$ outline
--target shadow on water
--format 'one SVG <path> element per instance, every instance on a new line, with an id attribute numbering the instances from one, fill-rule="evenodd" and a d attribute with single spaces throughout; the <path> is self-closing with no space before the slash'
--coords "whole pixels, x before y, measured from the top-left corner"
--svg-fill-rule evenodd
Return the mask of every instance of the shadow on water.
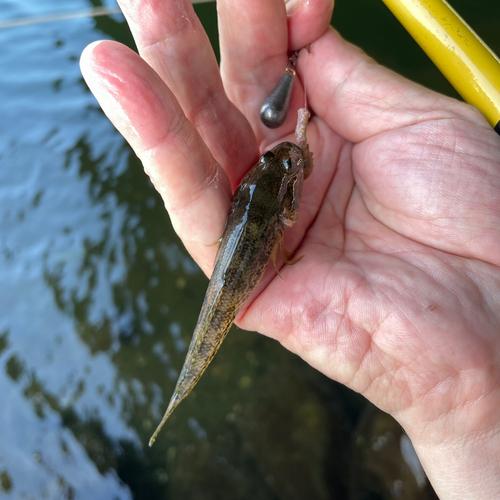
<path id="1" fill-rule="evenodd" d="M 131 37 L 121 15 L 10 29 L 1 32 L 0 93 L 5 103 L 0 121 L 0 346 L 2 408 L 0 412 L 0 491 L 5 498 L 128 499 L 184 498 L 201 499 L 344 499 L 434 498 L 396 424 L 357 395 L 327 379 L 267 338 L 234 328 L 193 394 L 177 409 L 152 450 L 146 444 L 172 393 L 208 282 L 178 242 L 160 200 L 133 153 L 103 115 L 79 75 L 78 56 L 87 44 L 104 36 L 133 46 Z M 380 4 L 367 1 L 339 2 L 333 20 L 340 31 L 376 58 L 427 85 L 449 93 L 449 87 Z M 213 41 L 216 35 L 215 4 L 195 6 Z M 30 7 L 12 0 L 6 11 L 9 17 L 28 15 Z M 490 17 L 463 11 L 465 17 L 491 30 Z M 100 2 L 71 1 L 73 8 L 101 7 Z M 382 25 L 395 34 L 384 39 L 377 35 Z M 355 25 L 351 20 L 353 9 L 360 13 Z M 56 0 L 45 3 L 57 10 Z M 497 8 L 488 0 L 484 8 Z M 408 65 L 408 53 L 416 63 Z"/>

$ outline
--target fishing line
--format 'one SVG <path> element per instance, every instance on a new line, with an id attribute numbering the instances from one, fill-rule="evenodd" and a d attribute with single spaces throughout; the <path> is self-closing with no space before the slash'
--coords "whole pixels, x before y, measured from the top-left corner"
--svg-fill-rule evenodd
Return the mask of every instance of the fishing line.
<path id="1" fill-rule="evenodd" d="M 308 71 L 306 70 L 304 73 L 303 77 L 304 97 L 304 107 L 307 111 L 307 75 Z M 310 46 L 309 44 L 306 48 L 308 56 L 308 61 L 306 65 L 307 66 L 307 70 L 310 63 L 309 59 L 311 53 L 310 50 Z"/>
<path id="2" fill-rule="evenodd" d="M 49 14 L 47 15 L 23 17 L 0 22 L 0 29 L 12 28 L 15 27 L 33 25 L 68 20 L 82 18 L 92 18 L 122 13 L 121 9 L 117 6 L 115 7 L 95 7 L 95 8 L 78 11 L 71 11 Z M 216 0 L 191 0 L 191 4 L 211 2 Z"/>
<path id="3" fill-rule="evenodd" d="M 46 23 L 81 18 L 90 18 L 115 14 L 119 14 L 122 12 L 118 6 L 113 8 L 100 7 L 79 11 L 73 11 L 50 14 L 42 16 L 38 16 L 24 17 L 5 21 L 0 23 L 0 29 L 2 29 Z"/>

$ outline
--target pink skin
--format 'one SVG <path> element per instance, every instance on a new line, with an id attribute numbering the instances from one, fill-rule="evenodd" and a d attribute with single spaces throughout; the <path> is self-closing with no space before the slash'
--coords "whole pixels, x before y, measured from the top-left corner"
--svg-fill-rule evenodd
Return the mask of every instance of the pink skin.
<path id="1" fill-rule="evenodd" d="M 400 421 L 412 440 L 440 499 L 493 499 L 500 490 L 500 138 L 475 109 L 416 85 L 380 66 L 327 27 L 333 6 L 330 0 L 303 0 L 288 19 L 283 0 L 218 0 L 222 62 L 219 74 L 207 37 L 187 0 L 121 0 L 121 4 L 136 39 L 141 57 L 115 42 L 99 42 L 88 47 L 82 55 L 82 73 L 108 116 L 131 144 L 163 198 L 177 233 L 203 270 L 210 275 L 216 248 L 208 245 L 219 238 L 230 206 L 231 192 L 258 157 L 270 145 L 293 138 L 297 109 L 303 105 L 303 89 L 297 80 L 288 119 L 281 128 L 271 131 L 259 124 L 259 107 L 287 64 L 287 52 L 312 44 L 310 54 L 302 50 L 296 67 L 301 78 L 306 73 L 308 101 L 314 115 L 308 129 L 308 140 L 314 155 L 314 171 L 305 183 L 300 219 L 286 235 L 288 249 L 305 256 L 298 264 L 282 268 L 284 283 L 271 268 L 255 294 L 236 323 L 274 338 L 325 374 L 359 392 Z"/>

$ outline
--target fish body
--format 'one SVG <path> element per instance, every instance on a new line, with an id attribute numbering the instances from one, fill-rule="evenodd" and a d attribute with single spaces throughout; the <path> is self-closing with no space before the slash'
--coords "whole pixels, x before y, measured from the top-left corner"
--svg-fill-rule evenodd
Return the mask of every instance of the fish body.
<path id="1" fill-rule="evenodd" d="M 233 196 L 233 202 L 220 243 L 215 265 L 185 361 L 173 395 L 163 418 L 148 445 L 153 444 L 161 428 L 176 407 L 191 391 L 215 355 L 227 334 L 238 312 L 251 295 L 261 280 L 268 263 L 282 241 L 285 227 L 290 226 L 297 220 L 304 176 L 309 174 L 312 167 L 312 158 L 305 140 L 298 146 L 290 142 L 281 143 L 265 153 L 243 179 Z"/>

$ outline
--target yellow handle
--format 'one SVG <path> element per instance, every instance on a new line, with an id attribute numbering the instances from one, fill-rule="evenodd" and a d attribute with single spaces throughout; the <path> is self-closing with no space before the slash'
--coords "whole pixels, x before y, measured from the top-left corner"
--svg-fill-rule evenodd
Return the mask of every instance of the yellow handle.
<path id="1" fill-rule="evenodd" d="M 386 5 L 467 103 L 476 107 L 485 116 L 496 131 L 500 133 L 500 60 L 474 32 L 445 0 L 382 0 Z"/>

